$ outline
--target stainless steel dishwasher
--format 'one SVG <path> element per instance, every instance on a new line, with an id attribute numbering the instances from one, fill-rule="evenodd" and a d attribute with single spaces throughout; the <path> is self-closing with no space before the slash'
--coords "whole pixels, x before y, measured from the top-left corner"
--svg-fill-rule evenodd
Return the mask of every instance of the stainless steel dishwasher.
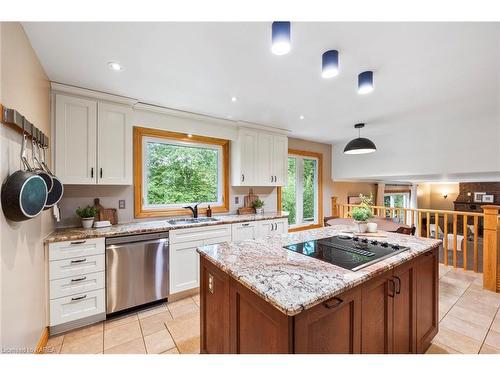
<path id="1" fill-rule="evenodd" d="M 169 294 L 169 251 L 168 232 L 153 233 L 106 238 L 106 310 L 107 314 L 167 298 Z"/>

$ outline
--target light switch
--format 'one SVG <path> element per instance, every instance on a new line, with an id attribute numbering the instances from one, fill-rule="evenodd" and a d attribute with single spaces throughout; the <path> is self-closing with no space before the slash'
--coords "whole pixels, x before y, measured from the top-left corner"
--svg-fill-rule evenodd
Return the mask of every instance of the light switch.
<path id="1" fill-rule="evenodd" d="M 119 200 L 119 209 L 125 209 L 125 200 Z"/>

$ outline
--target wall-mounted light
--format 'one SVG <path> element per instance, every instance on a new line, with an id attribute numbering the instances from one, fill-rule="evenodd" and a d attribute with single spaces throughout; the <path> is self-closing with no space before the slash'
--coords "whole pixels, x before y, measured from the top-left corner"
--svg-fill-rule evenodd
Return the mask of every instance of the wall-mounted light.
<path id="1" fill-rule="evenodd" d="M 371 71 L 367 71 L 360 73 L 358 76 L 358 93 L 361 94 L 366 94 L 372 92 L 374 89 L 373 72 Z"/>
<path id="2" fill-rule="evenodd" d="M 338 75 L 339 62 L 338 51 L 336 50 L 330 50 L 323 53 L 322 58 L 322 78 L 331 78 Z"/>
<path id="3" fill-rule="evenodd" d="M 272 45 L 271 50 L 273 54 L 278 55 L 282 55 L 286 54 L 290 51 L 291 47 L 291 23 L 287 21 L 276 21 L 272 23 Z"/>

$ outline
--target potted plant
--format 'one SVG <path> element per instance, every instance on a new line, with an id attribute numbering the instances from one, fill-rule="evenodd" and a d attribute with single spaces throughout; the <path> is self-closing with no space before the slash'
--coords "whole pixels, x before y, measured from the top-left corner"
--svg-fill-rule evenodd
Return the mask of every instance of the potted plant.
<path id="1" fill-rule="evenodd" d="M 76 213 L 81 219 L 82 227 L 86 229 L 91 229 L 94 221 L 94 218 L 97 214 L 99 212 L 98 208 L 92 206 L 88 206 L 84 208 L 78 207 L 76 211 Z"/>
<path id="2" fill-rule="evenodd" d="M 264 202 L 258 198 L 253 202 L 253 206 L 256 212 L 256 214 L 262 214 L 263 212 L 263 210 Z"/>
<path id="3" fill-rule="evenodd" d="M 363 233 L 367 231 L 367 221 L 374 216 L 370 207 L 372 204 L 372 196 L 368 197 L 364 196 L 365 195 L 360 194 L 361 203 L 357 206 L 352 208 L 352 210 L 350 214 L 354 221 L 357 226 L 359 233 Z"/>

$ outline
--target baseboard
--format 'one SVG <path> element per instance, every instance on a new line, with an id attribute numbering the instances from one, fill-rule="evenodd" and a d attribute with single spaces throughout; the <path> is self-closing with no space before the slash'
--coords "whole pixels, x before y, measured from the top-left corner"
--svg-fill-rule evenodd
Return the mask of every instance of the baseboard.
<path id="1" fill-rule="evenodd" d="M 197 294 L 199 294 L 199 287 L 181 292 L 176 293 L 174 294 L 170 294 L 168 297 L 168 302 L 172 302 L 189 297 L 191 297 Z"/>
<path id="2" fill-rule="evenodd" d="M 49 331 L 48 327 L 44 327 L 44 328 L 41 333 L 41 335 L 36 346 L 34 354 L 42 354 L 46 348 L 49 336 Z"/>

